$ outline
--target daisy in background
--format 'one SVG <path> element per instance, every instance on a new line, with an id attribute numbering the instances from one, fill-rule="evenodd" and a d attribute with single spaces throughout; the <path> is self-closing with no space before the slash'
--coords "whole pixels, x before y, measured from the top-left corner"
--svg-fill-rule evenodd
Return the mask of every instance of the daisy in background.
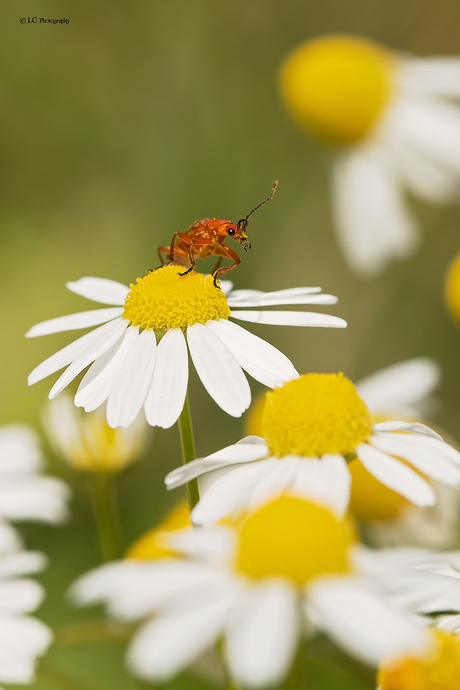
<path id="1" fill-rule="evenodd" d="M 449 312 L 457 324 L 458 326 L 460 323 L 460 251 L 455 257 L 448 268 L 445 281 L 445 301 Z"/>
<path id="2" fill-rule="evenodd" d="M 213 278 L 193 271 L 184 277 L 177 274 L 183 270 L 180 266 L 168 265 L 150 273 L 129 287 L 113 281 L 99 278 L 84 278 L 66 285 L 71 291 L 97 302 L 112 306 L 53 319 L 31 327 L 27 337 L 98 326 L 40 364 L 29 376 L 29 386 L 67 366 L 48 395 L 52 400 L 79 374 L 90 365 L 78 388 L 74 403 L 90 412 L 107 401 L 107 420 L 110 427 L 129 427 L 143 408 L 149 425 L 168 428 L 176 422 L 183 408 L 188 384 L 188 351 L 205 389 L 223 410 L 234 417 L 240 417 L 250 404 L 251 394 L 243 369 L 266 386 L 273 387 L 298 375 L 290 360 L 274 347 L 232 322 L 229 318 L 257 323 L 301 326 L 346 327 L 346 322 L 337 317 L 302 311 L 263 311 L 267 307 L 281 305 L 334 304 L 337 300 L 333 296 L 320 294 L 320 288 L 296 288 L 268 293 L 252 290 L 231 290 L 231 283 L 223 282 L 221 290 L 213 285 Z"/>
<path id="3" fill-rule="evenodd" d="M 338 237 L 347 260 L 356 272 L 368 276 L 381 272 L 390 259 L 407 257 L 416 248 L 419 237 L 417 225 L 405 198 L 406 189 L 429 202 L 444 204 L 458 198 L 460 187 L 460 109 L 452 101 L 460 98 L 460 58 L 452 57 L 419 58 L 405 53 L 399 53 L 364 38 L 331 34 L 305 42 L 291 52 L 282 65 L 280 77 L 282 95 L 289 110 L 301 126 L 320 139 L 336 147 L 337 153 L 331 174 L 333 206 Z"/>
<path id="4" fill-rule="evenodd" d="M 245 687 L 256 688 L 275 685 L 283 680 L 289 672 L 305 628 L 322 631 L 358 660 L 374 666 L 386 655 L 412 653 L 425 648 L 431 639 L 419 620 L 391 606 L 386 599 L 383 580 L 373 574 L 369 577 L 355 558 L 355 547 L 348 527 L 323 505 L 304 499 L 284 496 L 263 506 L 247 517 L 238 530 L 227 526 L 219 526 L 206 530 L 186 530 L 165 537 L 165 544 L 184 554 L 185 558 L 172 557 L 155 561 L 127 560 L 99 568 L 83 576 L 72 588 L 72 598 L 81 605 L 106 603 L 110 615 L 126 621 L 144 621 L 130 642 L 127 662 L 133 674 L 155 683 L 164 683 L 185 669 L 216 642 L 222 640 L 224 658 L 231 676 Z M 418 571 L 406 569 L 405 577 L 414 589 L 417 585 Z"/>
<path id="5" fill-rule="evenodd" d="M 68 502 L 70 498 L 70 491 L 66 483 L 59 479 L 42 474 L 44 459 L 38 434 L 22 423 L 0 426 L 0 519 L 13 520 L 32 520 L 60 524 L 68 517 Z"/>
<path id="6" fill-rule="evenodd" d="M 214 470 L 232 467 L 232 471 L 217 479 L 204 493 L 192 513 L 192 523 L 210 525 L 226 516 L 254 508 L 267 500 L 284 493 L 300 496 L 312 496 L 322 502 L 327 495 L 328 504 L 341 516 L 349 507 L 351 476 L 347 463 L 357 457 L 368 472 L 380 482 L 420 508 L 435 504 L 436 496 L 431 485 L 419 474 L 451 486 L 460 484 L 460 453 L 443 441 L 438 434 L 423 424 L 400 421 L 373 422 L 371 413 L 350 380 L 342 374 L 323 374 L 311 373 L 297 378 L 266 394 L 263 418 L 263 436 L 248 437 L 205 458 L 196 460 L 169 473 L 165 480 L 167 487 L 172 489 Z"/>
<path id="7" fill-rule="evenodd" d="M 71 396 L 64 394 L 48 404 L 43 415 L 43 423 L 49 439 L 57 454 L 64 458 L 73 468 L 82 472 L 115 474 L 124 470 L 140 457 L 147 445 L 149 428 L 144 417 L 139 415 L 132 425 L 125 429 L 121 428 L 113 429 L 107 425 L 104 406 L 89 414 L 85 414 L 74 406 Z"/>
<path id="8" fill-rule="evenodd" d="M 49 628 L 38 620 L 27 615 L 39 606 L 43 598 L 43 588 L 36 582 L 24 576 L 40 571 L 46 564 L 45 557 L 39 553 L 22 550 L 19 538 L 16 533 L 10 526 L 0 522 L 0 683 L 30 683 L 34 682 L 36 659 L 43 654 L 52 642 L 52 634 Z"/>

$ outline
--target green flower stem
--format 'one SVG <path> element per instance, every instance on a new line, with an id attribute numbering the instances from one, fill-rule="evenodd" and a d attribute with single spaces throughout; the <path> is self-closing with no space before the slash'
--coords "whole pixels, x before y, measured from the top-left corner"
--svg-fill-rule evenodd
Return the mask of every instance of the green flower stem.
<path id="1" fill-rule="evenodd" d="M 223 674 L 225 685 L 228 690 L 240 690 L 239 686 L 234 680 L 231 676 L 228 670 L 225 658 L 224 647 L 225 643 L 223 638 L 220 638 L 215 645 L 216 652 L 220 662 Z"/>
<path id="2" fill-rule="evenodd" d="M 123 543 L 121 530 L 114 492 L 114 478 L 111 474 L 99 473 L 92 473 L 89 477 L 89 483 L 93 499 L 93 503 L 100 543 L 102 557 L 105 562 L 118 559 L 123 556 Z"/>
<path id="3" fill-rule="evenodd" d="M 136 624 L 102 619 L 95 619 L 58 626 L 54 631 L 55 638 L 54 643 L 54 647 L 64 647 L 83 646 L 101 643 L 128 641 L 134 633 L 136 629 Z"/>
<path id="4" fill-rule="evenodd" d="M 194 438 L 189 402 L 187 393 L 182 411 L 178 421 L 181 441 L 183 460 L 184 465 L 190 462 L 196 458 Z M 194 479 L 187 483 L 187 493 L 190 510 L 192 510 L 199 501 L 198 479 Z"/>

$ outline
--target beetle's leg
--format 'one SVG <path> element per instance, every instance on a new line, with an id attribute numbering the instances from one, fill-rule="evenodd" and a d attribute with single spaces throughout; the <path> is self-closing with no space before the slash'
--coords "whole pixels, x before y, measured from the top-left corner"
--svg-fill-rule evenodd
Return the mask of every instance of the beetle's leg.
<path id="1" fill-rule="evenodd" d="M 189 236 L 184 233 L 178 231 L 173 234 L 169 250 L 169 263 L 173 263 L 174 259 L 174 244 L 177 237 L 178 237 L 182 240 L 187 244 L 189 244 L 190 240 Z"/>
<path id="2" fill-rule="evenodd" d="M 191 266 L 183 273 L 177 274 L 182 276 L 186 275 L 195 268 L 196 263 L 195 260 L 195 251 L 199 252 L 199 247 L 203 248 L 210 247 L 208 255 L 217 253 L 214 250 L 216 245 L 214 241 L 209 239 L 203 238 L 197 238 L 189 240 L 189 257 Z"/>
<path id="3" fill-rule="evenodd" d="M 218 260 L 213 271 L 213 274 L 215 274 L 220 267 L 223 259 L 222 255 Z"/>
<path id="4" fill-rule="evenodd" d="M 235 262 L 231 265 L 223 268 L 219 268 L 215 271 L 213 275 L 214 284 L 217 288 L 217 280 L 221 277 L 240 264 L 241 260 L 237 253 L 230 247 L 229 248 L 226 244 L 222 244 L 215 248 L 214 253 L 218 256 L 231 259 Z"/>
<path id="5" fill-rule="evenodd" d="M 189 250 L 190 266 L 186 271 L 182 273 L 178 273 L 179 276 L 184 276 L 191 272 L 195 267 L 196 264 L 193 252 L 193 240 L 191 240 L 189 244 Z"/>

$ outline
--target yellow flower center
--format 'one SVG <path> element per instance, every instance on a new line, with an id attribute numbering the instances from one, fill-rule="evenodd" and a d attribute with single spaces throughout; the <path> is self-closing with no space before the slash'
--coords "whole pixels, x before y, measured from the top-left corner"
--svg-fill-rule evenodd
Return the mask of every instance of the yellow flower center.
<path id="1" fill-rule="evenodd" d="M 447 274 L 445 288 L 445 297 L 448 308 L 455 320 L 460 324 L 460 252 L 451 264 Z"/>
<path id="2" fill-rule="evenodd" d="M 267 393 L 263 417 L 264 437 L 273 456 L 282 457 L 289 455 L 295 455 L 307 457 L 319 457 L 325 454 L 353 455 L 357 447 L 369 438 L 373 428 L 371 416 L 365 404 L 359 396 L 353 383 L 341 373 L 337 374 L 323 374 L 311 373 L 289 382 L 271 392 Z"/>
<path id="3" fill-rule="evenodd" d="M 437 630 L 433 630 L 433 649 L 423 659 L 415 656 L 410 656 L 383 664 L 378 674 L 378 683 L 382 690 L 458 690 L 460 675 L 460 638 L 455 634 Z"/>
<path id="4" fill-rule="evenodd" d="M 162 533 L 176 531 L 182 529 L 191 525 L 190 518 L 190 513 L 187 501 L 183 501 L 172 509 L 158 526 L 149 531 L 137 540 L 129 549 L 126 554 L 126 558 L 132 559 L 147 560 L 166 558 L 176 555 L 174 551 L 166 548 L 162 544 L 158 536 Z"/>
<path id="5" fill-rule="evenodd" d="M 169 265 L 153 271 L 129 286 L 130 290 L 126 298 L 123 315 L 132 325 L 147 329 L 164 329 L 185 328 L 196 323 L 205 323 L 211 320 L 227 319 L 230 313 L 225 294 L 214 285 L 212 276 L 192 271 L 185 276 L 177 275 L 187 270 L 180 266 Z"/>
<path id="6" fill-rule="evenodd" d="M 334 144 L 349 144 L 363 139 L 375 123 L 390 100 L 393 90 L 393 75 L 397 62 L 393 54 L 368 40 L 343 36 L 327 36 L 303 43 L 288 56 L 281 70 L 281 90 L 289 109 L 298 121 L 322 139 Z"/>
<path id="7" fill-rule="evenodd" d="M 283 496 L 260 509 L 248 518 L 241 529 L 237 566 L 241 572 L 254 578 L 262 578 L 274 576 L 286 577 L 299 586 L 318 576 L 350 571 L 348 552 L 351 541 L 349 531 L 344 523 L 338 521 L 336 517 L 326 509 L 299 498 Z"/>

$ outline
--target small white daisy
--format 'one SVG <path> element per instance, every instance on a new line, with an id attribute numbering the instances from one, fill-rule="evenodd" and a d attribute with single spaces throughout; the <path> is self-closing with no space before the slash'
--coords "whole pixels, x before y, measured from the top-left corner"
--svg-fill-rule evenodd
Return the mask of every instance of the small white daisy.
<path id="1" fill-rule="evenodd" d="M 421 58 L 396 52 L 363 38 L 341 35 L 320 37 L 302 44 L 288 56 L 281 70 L 281 87 L 286 104 L 301 126 L 323 140 L 338 147 L 338 154 L 332 172 L 332 191 L 336 225 L 342 249 L 352 268 L 365 276 L 380 272 L 390 259 L 406 257 L 415 249 L 419 239 L 417 225 L 405 198 L 406 189 L 433 203 L 446 203 L 458 197 L 460 189 L 460 109 L 453 101 L 460 97 L 460 57 Z"/>
<path id="2" fill-rule="evenodd" d="M 35 520 L 53 523 L 62 523 L 68 516 L 68 502 L 70 498 L 70 491 L 66 483 L 57 478 L 43 475 L 43 456 L 38 435 L 30 428 L 21 424 L 13 424 L 0 427 L 0 518 L 14 521 L 19 520 Z"/>
<path id="3" fill-rule="evenodd" d="M 287 676 L 306 625 L 326 633 L 349 653 L 365 663 L 376 666 L 384 655 L 417 650 L 427 644 L 427 634 L 414 617 L 391 606 L 386 599 L 378 577 L 368 577 L 355 563 L 354 548 L 347 526 L 322 506 L 295 497 L 281 497 L 249 516 L 238 531 L 221 526 L 206 530 L 187 530 L 164 539 L 188 556 L 152 561 L 127 561 L 109 564 L 86 575 L 73 585 L 72 596 L 81 605 L 106 603 L 110 615 L 130 621 L 147 619 L 131 640 L 128 652 L 128 665 L 134 674 L 157 683 L 166 682 L 191 664 L 201 654 L 223 637 L 225 658 L 231 675 L 244 687 L 255 688 L 276 685 Z M 407 573 L 408 580 L 416 583 L 418 574 L 414 571 Z"/>
<path id="4" fill-rule="evenodd" d="M 320 294 L 320 288 L 297 288 L 267 293 L 251 290 L 239 290 L 225 294 L 232 287 L 230 283 L 222 283 L 222 290 L 214 286 L 212 277 L 194 272 L 179 277 L 180 266 L 168 265 L 150 273 L 129 288 L 116 282 L 99 278 L 84 278 L 66 285 L 71 291 L 98 302 L 117 306 L 52 319 L 32 327 L 26 336 L 32 337 L 104 324 L 65 347 L 38 366 L 29 376 L 29 386 L 67 366 L 48 396 L 54 398 L 89 365 L 93 364 L 81 381 L 74 402 L 89 413 L 107 400 L 107 421 L 112 428 L 130 426 L 143 407 L 149 425 L 168 428 L 176 422 L 183 408 L 188 382 L 188 351 L 203 385 L 222 410 L 238 418 L 250 405 L 251 393 L 243 369 L 266 386 L 273 387 L 298 375 L 290 360 L 274 347 L 232 322 L 228 317 L 256 323 L 303 326 L 346 327 L 344 319 L 319 313 L 287 311 L 262 311 L 264 307 L 279 305 L 335 304 L 334 296 Z"/>
<path id="5" fill-rule="evenodd" d="M 44 653 L 52 642 L 52 633 L 48 627 L 36 619 L 26 615 L 40 605 L 44 595 L 43 588 L 36 582 L 23 576 L 42 570 L 46 563 L 45 557 L 41 553 L 23 551 L 16 533 L 12 528 L 4 523 L 0 523 L 0 683 L 31 683 L 34 679 L 36 658 Z"/>
<path id="6" fill-rule="evenodd" d="M 266 394 L 263 420 L 264 437 L 248 437 L 205 458 L 196 460 L 169 473 L 165 480 L 167 487 L 172 489 L 211 471 L 241 465 L 217 480 L 207 489 L 192 514 L 194 524 L 211 524 L 231 513 L 256 506 L 273 497 L 287 492 L 296 495 L 312 495 L 320 501 L 325 493 L 331 498 L 330 484 L 334 486 L 333 505 L 339 515 L 348 508 L 350 489 L 350 473 L 346 463 L 357 457 L 365 468 L 380 482 L 418 506 L 434 505 L 435 499 L 433 488 L 418 472 L 443 483 L 456 486 L 460 483 L 460 453 L 444 442 L 440 436 L 423 424 L 392 421 L 373 423 L 370 413 L 350 380 L 340 374 L 306 374 Z"/>
<path id="7" fill-rule="evenodd" d="M 57 453 L 73 467 L 81 472 L 112 474 L 120 472 L 137 460 L 145 449 L 149 430 L 144 417 L 139 415 L 130 427 L 113 429 L 107 425 L 104 405 L 87 415 L 74 406 L 71 396 L 64 393 L 47 405 L 43 415 L 43 422 L 50 441 Z"/>

